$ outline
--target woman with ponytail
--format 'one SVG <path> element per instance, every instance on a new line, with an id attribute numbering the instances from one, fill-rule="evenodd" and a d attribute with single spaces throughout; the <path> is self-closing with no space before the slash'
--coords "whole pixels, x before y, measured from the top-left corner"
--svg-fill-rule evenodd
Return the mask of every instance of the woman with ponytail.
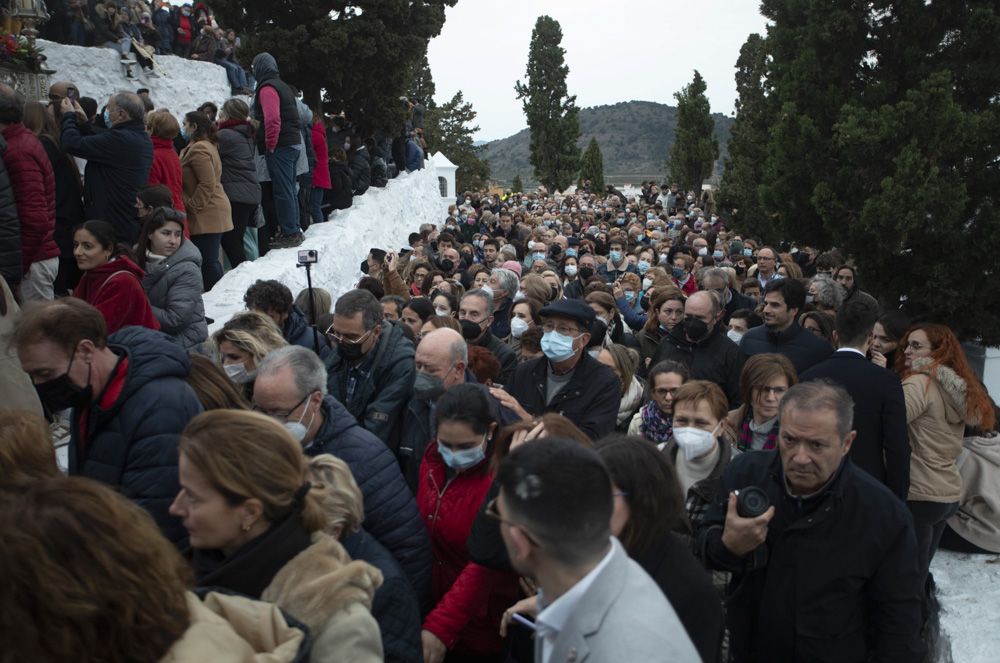
<path id="1" fill-rule="evenodd" d="M 299 445 L 282 425 L 260 413 L 215 409 L 195 417 L 185 429 L 178 444 L 180 491 L 169 511 L 181 519 L 190 536 L 193 569 L 199 586 L 224 588 L 246 596 L 271 601 L 307 625 L 314 639 L 310 661 L 382 661 L 383 653 L 378 627 L 370 612 L 372 597 L 383 579 L 379 571 L 365 562 L 352 561 L 336 539 L 322 531 L 330 524 L 321 502 L 320 487 L 313 488 L 306 478 L 307 464 Z"/>

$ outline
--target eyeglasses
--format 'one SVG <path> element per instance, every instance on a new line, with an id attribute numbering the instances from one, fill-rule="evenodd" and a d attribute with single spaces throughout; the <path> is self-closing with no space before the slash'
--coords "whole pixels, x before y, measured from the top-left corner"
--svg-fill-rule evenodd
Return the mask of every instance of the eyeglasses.
<path id="1" fill-rule="evenodd" d="M 356 339 L 347 339 L 335 331 L 334 331 L 332 323 L 331 326 L 326 330 L 325 335 L 339 344 L 354 345 L 362 345 L 374 331 L 374 328 L 370 330 L 358 338 Z"/>
<path id="2" fill-rule="evenodd" d="M 560 334 L 566 336 L 575 336 L 579 334 L 586 333 L 577 327 L 573 327 L 562 324 L 557 325 L 556 323 L 551 322 L 547 322 L 542 325 L 543 331 L 547 333 L 550 332 L 555 331 Z"/>
<path id="3" fill-rule="evenodd" d="M 915 341 L 908 341 L 906 348 L 916 351 L 929 347 Z"/>
<path id="4" fill-rule="evenodd" d="M 514 523 L 503 518 L 498 509 L 498 503 L 499 495 L 490 500 L 487 504 L 484 514 L 489 517 L 501 523 L 510 527 L 516 526 L 524 532 L 525 536 L 532 545 L 541 548 L 536 539 L 521 525 Z"/>
<path id="5" fill-rule="evenodd" d="M 657 388 L 652 391 L 653 396 L 659 398 L 666 398 L 667 396 L 674 397 L 679 389 L 677 388 Z"/>
<path id="6" fill-rule="evenodd" d="M 252 410 L 265 415 L 282 422 L 286 421 L 291 417 L 292 413 L 302 405 L 309 398 L 311 394 L 306 394 L 298 403 L 286 412 L 269 412 L 255 403 L 252 406 Z"/>
<path id="7" fill-rule="evenodd" d="M 773 387 L 761 385 L 753 387 L 762 395 L 773 395 L 779 398 L 783 396 L 789 389 L 785 387 Z"/>

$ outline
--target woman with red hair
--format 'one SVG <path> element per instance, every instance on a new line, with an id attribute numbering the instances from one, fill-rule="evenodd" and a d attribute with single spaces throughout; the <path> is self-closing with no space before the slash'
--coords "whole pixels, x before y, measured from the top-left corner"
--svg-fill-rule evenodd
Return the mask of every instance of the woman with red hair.
<path id="1" fill-rule="evenodd" d="M 990 430 L 995 418 L 989 397 L 970 367 L 955 335 L 948 327 L 940 324 L 922 323 L 910 328 L 900 341 L 903 353 L 897 353 L 896 369 L 902 379 L 910 444 L 912 448 L 908 505 L 913 515 L 917 537 L 919 570 L 925 583 L 930 563 L 938 546 L 947 520 L 958 508 L 963 491 L 962 479 L 955 464 L 962 448 L 966 425 Z"/>

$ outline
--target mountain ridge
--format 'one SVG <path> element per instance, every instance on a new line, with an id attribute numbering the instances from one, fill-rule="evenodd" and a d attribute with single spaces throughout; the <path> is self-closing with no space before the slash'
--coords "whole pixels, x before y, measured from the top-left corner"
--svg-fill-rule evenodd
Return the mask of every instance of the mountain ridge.
<path id="1" fill-rule="evenodd" d="M 633 100 L 579 109 L 581 135 L 578 142 L 582 153 L 592 137 L 596 137 L 603 155 L 605 181 L 617 184 L 628 182 L 637 183 L 644 179 L 661 180 L 666 177 L 665 164 L 674 141 L 677 113 L 677 107 L 650 101 Z M 535 182 L 529 159 L 530 131 L 526 128 L 506 138 L 490 141 L 480 147 L 480 156 L 490 162 L 492 178 L 500 183 L 509 185 L 515 175 L 520 175 L 526 186 Z M 727 153 L 726 147 L 734 118 L 718 113 L 712 113 L 716 125 L 715 132 L 720 144 L 720 157 L 716 164 L 715 173 L 709 182 L 717 182 Z"/>

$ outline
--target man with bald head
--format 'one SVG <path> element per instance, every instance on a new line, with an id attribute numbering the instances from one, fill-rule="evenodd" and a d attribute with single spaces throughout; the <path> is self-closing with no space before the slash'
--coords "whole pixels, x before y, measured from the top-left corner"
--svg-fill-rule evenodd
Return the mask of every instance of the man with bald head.
<path id="1" fill-rule="evenodd" d="M 725 312 L 720 295 L 712 290 L 701 290 L 689 296 L 685 304 L 683 324 L 677 325 L 662 340 L 650 364 L 651 367 L 664 360 L 678 361 L 689 368 L 691 378 L 715 382 L 726 394 L 731 409 L 740 404 L 739 391 L 739 379 L 745 359 L 739 348 L 726 334 L 727 329 L 723 322 Z"/>
<path id="2" fill-rule="evenodd" d="M 138 95 L 132 92 L 122 91 L 111 95 L 104 113 L 104 119 L 110 130 L 87 136 L 89 123 L 78 103 L 67 98 L 61 100 L 61 145 L 71 155 L 87 160 L 84 184 L 84 198 L 86 218 L 104 220 L 114 225 L 117 240 L 134 246 L 139 228 L 135 218 L 135 202 L 137 191 L 146 185 L 153 160 L 153 146 L 144 126 L 144 105 Z"/>

